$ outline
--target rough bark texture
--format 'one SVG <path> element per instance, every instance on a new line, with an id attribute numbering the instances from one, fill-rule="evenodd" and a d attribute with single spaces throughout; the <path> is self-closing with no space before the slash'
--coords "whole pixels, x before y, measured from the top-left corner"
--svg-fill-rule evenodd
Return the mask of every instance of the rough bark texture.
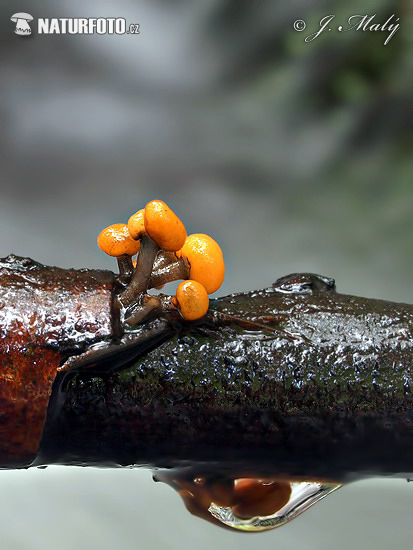
<path id="1" fill-rule="evenodd" d="M 113 274 L 86 270 L 69 270 L 47 267 L 27 259 L 10 256 L 0 261 L 0 466 L 21 466 L 30 464 L 38 450 L 53 382 L 60 364 L 68 354 L 82 350 L 89 342 L 101 340 L 111 335 L 111 290 L 113 283 Z"/>
<path id="2" fill-rule="evenodd" d="M 332 286 L 313 276 L 300 275 L 281 280 L 274 288 L 224 298 L 211 302 L 212 310 L 243 318 L 244 323 L 225 321 L 212 315 L 197 325 L 184 324 L 171 336 L 118 372 L 100 375 L 98 364 L 94 373 L 73 375 L 60 395 L 59 410 L 47 426 L 43 443 L 43 461 L 88 464 L 146 464 L 157 467 L 175 467 L 188 463 L 203 473 L 214 468 L 229 474 L 239 471 L 309 475 L 334 478 L 365 474 L 399 474 L 413 469 L 412 369 L 413 365 L 413 306 L 337 294 Z M 272 329 L 284 329 L 298 339 L 294 340 Z M 255 321 L 268 327 L 258 328 L 244 321 Z"/>
<path id="3" fill-rule="evenodd" d="M 332 280 L 308 274 L 282 278 L 269 289 L 230 296 L 212 301 L 210 314 L 200 323 L 186 323 L 171 319 L 157 319 L 128 336 L 138 341 L 154 327 L 157 339 L 131 349 L 122 359 L 122 365 L 111 356 L 104 360 L 100 357 L 86 369 L 58 375 L 55 381 L 37 464 L 131 465 L 136 464 L 163 467 L 190 465 L 204 474 L 209 471 L 301 475 L 338 478 L 364 474 L 399 474 L 413 471 L 413 414 L 411 393 L 413 369 L 413 306 L 337 294 Z M 73 272 L 37 267 L 29 277 L 24 276 L 19 288 L 23 292 L 37 285 L 39 297 L 47 290 L 47 311 L 64 304 L 90 323 L 80 322 L 74 338 L 69 338 L 73 325 L 72 317 L 66 314 L 66 321 L 41 315 L 31 324 L 38 351 L 50 350 L 60 355 L 78 353 L 82 344 L 110 338 L 110 291 L 114 275 L 107 272 Z M 22 311 L 32 311 L 32 302 L 11 311 L 17 320 L 22 318 Z M 19 355 L 12 358 L 2 343 L 2 362 L 18 361 Z M 82 279 L 81 291 L 74 295 L 69 280 Z M 0 389 L 2 418 L 6 420 L 3 381 Z M 5 464 L 4 442 L 0 439 L 0 463 Z M 50 337 L 50 320 L 62 331 Z M 9 307 L 2 290 L 3 311 Z M 20 391 L 27 397 L 33 391 L 30 387 Z M 56 364 L 45 359 L 52 371 Z"/>

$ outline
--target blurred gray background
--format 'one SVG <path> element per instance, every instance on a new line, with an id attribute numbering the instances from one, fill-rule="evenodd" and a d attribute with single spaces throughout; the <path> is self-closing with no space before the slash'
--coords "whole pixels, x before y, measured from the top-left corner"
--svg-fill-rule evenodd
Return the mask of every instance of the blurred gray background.
<path id="1" fill-rule="evenodd" d="M 188 232 L 208 232 L 222 244 L 227 266 L 226 280 L 218 295 L 267 286 L 280 276 L 296 271 L 313 271 L 336 278 L 339 291 L 412 303 L 413 168 L 409 133 L 412 59 L 409 2 L 381 0 L 336 1 L 217 0 L 73 1 L 13 2 L 2 2 L 0 28 L 4 53 L 1 69 L 1 150 L 0 257 L 15 252 L 55 266 L 115 268 L 115 262 L 97 249 L 96 236 L 104 226 L 124 220 L 154 197 L 164 199 L 186 223 Z M 0 547 L 8 550 L 172 548 L 267 548 L 404 549 L 410 545 L 413 487 L 404 481 L 370 481 L 352 485 L 334 494 L 288 527 L 251 538 L 229 533 L 189 516 L 172 489 L 152 483 L 149 471 L 50 468 L 45 471 L 0 472 Z M 140 26 L 140 35 L 47 35 L 16 36 L 10 16 L 17 11 L 26 11 L 36 17 L 121 17 Z M 339 32 L 335 28 L 353 14 L 376 14 L 375 22 L 384 23 L 394 12 L 402 27 L 385 47 L 386 32 Z M 321 18 L 334 13 L 333 30 L 306 44 L 303 38 L 317 29 Z M 294 20 L 305 19 L 308 28 L 302 33 L 293 30 Z"/>

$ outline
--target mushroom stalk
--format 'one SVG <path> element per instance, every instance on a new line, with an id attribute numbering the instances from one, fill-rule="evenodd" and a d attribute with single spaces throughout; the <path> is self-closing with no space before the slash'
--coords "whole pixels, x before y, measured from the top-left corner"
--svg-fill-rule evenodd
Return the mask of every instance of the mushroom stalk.
<path id="1" fill-rule="evenodd" d="M 154 272 L 168 265 L 177 261 L 178 260 L 176 255 L 174 252 L 170 252 L 162 250 L 159 250 L 153 266 L 153 270 Z"/>
<path id="2" fill-rule="evenodd" d="M 182 257 L 178 259 L 175 256 L 175 261 L 168 264 L 167 262 L 155 266 L 151 276 L 148 288 L 154 288 L 173 281 L 187 279 L 189 276 L 189 265 L 186 259 Z"/>
<path id="3" fill-rule="evenodd" d="M 147 235 L 143 235 L 139 254 L 136 266 L 129 284 L 125 291 L 120 295 L 119 299 L 123 306 L 123 307 L 127 308 L 138 301 L 147 291 L 155 259 L 159 249 L 158 245 Z"/>
<path id="4" fill-rule="evenodd" d="M 131 256 L 127 255 L 123 255 L 119 257 L 118 256 L 117 260 L 119 271 L 119 276 L 118 278 L 119 282 L 126 286 L 130 282 L 134 269 L 132 260 Z"/>
<path id="5" fill-rule="evenodd" d="M 161 306 L 161 301 L 157 296 L 153 296 L 145 295 L 142 304 L 138 304 L 134 307 L 133 305 L 128 312 L 128 315 L 125 321 L 126 324 L 133 327 L 141 323 L 146 319 L 152 314 L 160 310 Z"/>

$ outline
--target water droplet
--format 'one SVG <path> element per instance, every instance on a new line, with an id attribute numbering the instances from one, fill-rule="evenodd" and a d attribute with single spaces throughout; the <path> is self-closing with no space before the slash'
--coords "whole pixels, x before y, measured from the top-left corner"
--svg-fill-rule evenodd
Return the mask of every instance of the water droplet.
<path id="1" fill-rule="evenodd" d="M 154 480 L 165 482 L 174 488 L 181 496 L 189 512 L 208 521 L 226 528 L 247 532 L 258 532 L 273 529 L 289 522 L 341 486 L 340 484 L 332 482 L 310 480 L 306 481 L 280 478 L 269 479 L 259 478 L 251 478 L 209 477 L 201 475 L 193 476 L 174 470 L 155 473 Z"/>
<path id="2" fill-rule="evenodd" d="M 269 509 L 265 510 L 267 503 L 263 502 L 263 509 L 259 510 L 259 503 L 253 501 L 250 509 L 251 517 L 238 517 L 243 514 L 239 514 L 239 507 L 225 507 L 212 503 L 209 508 L 209 512 L 218 520 L 229 527 L 243 531 L 250 532 L 258 532 L 273 529 L 281 526 L 291 521 L 326 496 L 340 487 L 340 485 L 330 483 L 307 481 L 289 482 L 290 490 L 290 495 L 287 501 L 278 509 L 271 512 Z M 258 504 L 255 515 L 253 509 L 256 504 Z M 275 495 L 275 505 L 277 495 Z"/>

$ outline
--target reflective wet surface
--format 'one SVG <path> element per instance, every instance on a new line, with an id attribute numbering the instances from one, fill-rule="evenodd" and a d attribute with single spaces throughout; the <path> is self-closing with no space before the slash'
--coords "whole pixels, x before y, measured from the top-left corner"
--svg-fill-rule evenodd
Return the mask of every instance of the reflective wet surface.
<path id="1" fill-rule="evenodd" d="M 169 485 L 176 490 L 181 497 L 188 511 L 192 514 L 221 527 L 226 527 L 249 533 L 267 531 L 284 525 L 297 517 L 331 493 L 341 487 L 340 483 L 310 480 L 296 480 L 285 478 L 257 478 L 247 477 L 243 478 L 190 476 L 188 472 L 176 470 L 155 472 L 153 477 L 154 481 L 161 481 Z"/>

